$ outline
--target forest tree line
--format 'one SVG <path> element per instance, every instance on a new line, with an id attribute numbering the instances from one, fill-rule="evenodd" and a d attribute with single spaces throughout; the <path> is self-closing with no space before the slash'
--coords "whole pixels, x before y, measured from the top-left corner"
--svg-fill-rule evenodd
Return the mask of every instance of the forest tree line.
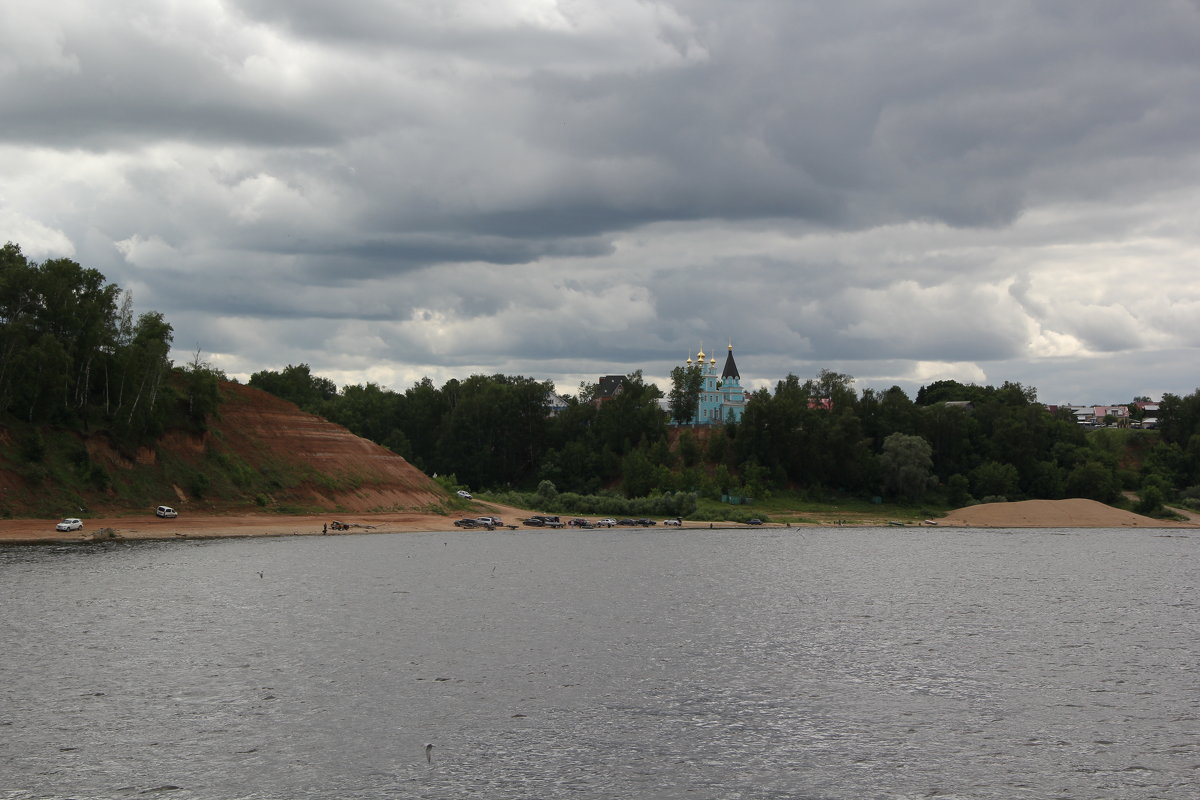
<path id="1" fill-rule="evenodd" d="M 338 386 L 301 365 L 254 373 L 249 382 L 393 450 L 429 474 L 451 475 L 472 489 L 532 488 L 547 480 L 559 491 L 592 494 L 607 491 L 637 497 L 670 492 L 762 496 L 779 489 L 799 490 L 817 498 L 837 493 L 959 505 L 975 500 L 1086 497 L 1111 503 L 1124 490 L 1138 492 L 1147 508 L 1165 500 L 1200 502 L 1200 394 L 1163 396 L 1157 431 L 1082 430 L 1069 412 L 1052 413 L 1037 401 L 1035 389 L 1008 382 L 998 387 L 939 381 L 924 387 L 911 399 L 901 388 L 854 390 L 852 377 L 825 370 L 810 380 L 789 374 L 773 388 L 750 393 L 742 421 L 704 429 L 672 428 L 670 417 L 687 418 L 696 391 L 687 374 L 673 375 L 669 413 L 662 411 L 663 392 L 636 372 L 627 375 L 622 392 L 595 404 L 596 384 L 584 384 L 559 413 L 547 413 L 552 383 L 519 376 L 477 375 L 436 386 L 425 378 L 401 393 L 373 384 Z M 134 315 L 131 297 L 97 271 L 65 258 L 33 263 L 11 242 L 0 249 L 0 411 L 10 423 L 34 431 L 39 424 L 107 434 L 118 447 L 148 443 L 172 427 L 203 430 L 210 415 L 219 413 L 219 380 L 225 377 L 196 356 L 180 367 L 170 361 L 174 329 L 158 311 Z M 37 436 L 18 441 L 27 460 L 36 460 Z"/>
<path id="2" fill-rule="evenodd" d="M 303 364 L 254 374 L 249 382 L 392 449 L 428 473 L 452 474 L 472 489 L 530 488 L 549 480 L 557 490 L 588 494 L 614 489 L 630 497 L 685 491 L 716 497 L 725 493 L 761 497 L 781 488 L 809 493 L 814 499 L 839 494 L 961 505 L 976 501 L 1079 497 L 1113 503 L 1125 489 L 1142 493 L 1143 510 L 1153 510 L 1165 500 L 1200 501 L 1200 391 L 1186 397 L 1164 396 L 1158 431 L 1084 430 L 1068 410 L 1053 413 L 1037 401 L 1035 388 L 1007 382 L 998 387 L 939 381 L 924 387 L 912 399 L 900 388 L 855 391 L 852 377 L 827 370 L 808 380 L 790 374 L 770 390 L 751 392 L 742 420 L 699 432 L 684 426 L 671 447 L 671 416 L 661 408 L 662 391 L 635 372 L 626 377 L 625 390 L 599 404 L 591 402 L 598 386 L 585 383 L 562 411 L 551 415 L 546 404 L 554 385 L 524 377 L 477 375 L 436 386 L 426 377 L 402 393 L 371 384 L 338 387 Z M 671 391 L 672 409 L 679 400 L 678 385 Z"/>
<path id="3" fill-rule="evenodd" d="M 160 312 L 145 312 L 135 317 L 131 296 L 96 270 L 85 268 L 71 259 L 59 258 L 37 263 L 28 259 L 17 244 L 9 243 L 0 248 L 0 410 L 8 419 L 31 426 L 51 424 L 84 431 L 103 430 L 119 445 L 131 445 L 154 440 L 169 428 L 184 426 L 203 429 L 207 415 L 216 411 L 219 402 L 218 383 L 223 376 L 197 358 L 177 369 L 169 357 L 173 341 L 173 329 Z"/>

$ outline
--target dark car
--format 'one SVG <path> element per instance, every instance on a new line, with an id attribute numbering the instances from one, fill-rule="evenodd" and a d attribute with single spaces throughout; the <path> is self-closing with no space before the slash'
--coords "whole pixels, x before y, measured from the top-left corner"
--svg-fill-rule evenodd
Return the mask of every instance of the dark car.
<path id="1" fill-rule="evenodd" d="M 635 521 L 638 525 L 647 527 L 657 525 L 656 521 L 648 518 L 640 518 Z"/>
<path id="2" fill-rule="evenodd" d="M 748 520 L 746 524 L 751 525 L 762 525 L 763 521 L 757 518 L 753 518 Z"/>
<path id="3" fill-rule="evenodd" d="M 455 521 L 454 525 L 458 527 L 469 528 L 479 527 L 481 523 L 477 520 L 472 518 L 463 518 Z"/>
<path id="4" fill-rule="evenodd" d="M 638 520 L 627 518 L 617 520 L 615 524 L 622 527 L 634 527 L 640 524 Z"/>
<path id="5" fill-rule="evenodd" d="M 522 521 L 525 526 L 542 527 L 546 524 L 544 519 L 539 516 L 535 516 Z"/>

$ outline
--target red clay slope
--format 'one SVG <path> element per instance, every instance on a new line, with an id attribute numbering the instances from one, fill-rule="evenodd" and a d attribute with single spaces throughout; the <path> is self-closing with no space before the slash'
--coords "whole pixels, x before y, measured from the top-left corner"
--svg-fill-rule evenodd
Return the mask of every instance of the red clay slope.
<path id="1" fill-rule="evenodd" d="M 262 391 L 238 384 L 226 383 L 221 388 L 225 400 L 206 437 L 219 437 L 221 449 L 229 449 L 258 470 L 276 465 L 293 474 L 311 473 L 311 479 L 272 494 L 274 502 L 362 512 L 414 510 L 443 502 L 446 493 L 426 475 L 388 449 L 353 434 L 341 426 L 299 410 L 295 405 Z M 164 441 L 160 446 L 188 446 L 183 442 Z"/>

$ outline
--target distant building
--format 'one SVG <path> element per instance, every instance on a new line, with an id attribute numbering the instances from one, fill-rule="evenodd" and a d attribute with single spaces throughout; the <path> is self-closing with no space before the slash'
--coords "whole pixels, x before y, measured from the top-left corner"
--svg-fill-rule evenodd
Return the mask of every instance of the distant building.
<path id="1" fill-rule="evenodd" d="M 548 392 L 545 403 L 548 416 L 556 416 L 568 407 L 568 401 L 562 396 L 554 392 Z"/>
<path id="2" fill-rule="evenodd" d="M 1081 406 L 1077 405 L 1060 405 L 1048 404 L 1044 407 L 1051 413 L 1068 412 L 1073 415 L 1077 423 L 1085 427 L 1101 427 L 1106 425 L 1106 418 L 1111 418 L 1116 427 L 1149 428 L 1157 427 L 1159 406 L 1158 402 L 1136 401 L 1130 404 Z M 1131 411 L 1131 406 L 1141 411 L 1142 419 L 1137 419 Z"/>
<path id="3" fill-rule="evenodd" d="M 623 375 L 610 375 L 606 376 L 602 376 L 599 380 L 595 394 L 592 400 L 593 405 L 598 407 L 611 398 L 622 392 L 625 386 L 627 378 Z"/>
<path id="4" fill-rule="evenodd" d="M 697 354 L 695 362 L 690 356 L 685 362 L 686 366 L 700 366 L 702 379 L 697 412 L 689 424 L 722 424 L 728 422 L 741 422 L 746 403 L 746 394 L 740 383 L 740 375 L 733 354 L 732 344 L 730 343 L 723 368 L 718 374 L 715 356 L 707 357 L 702 348 Z"/>
<path id="5" fill-rule="evenodd" d="M 1133 421 L 1132 426 L 1137 427 L 1150 429 L 1158 427 L 1158 417 L 1160 410 L 1160 406 L 1159 402 L 1151 401 L 1136 401 L 1132 404 L 1141 412 L 1142 419 Z"/>

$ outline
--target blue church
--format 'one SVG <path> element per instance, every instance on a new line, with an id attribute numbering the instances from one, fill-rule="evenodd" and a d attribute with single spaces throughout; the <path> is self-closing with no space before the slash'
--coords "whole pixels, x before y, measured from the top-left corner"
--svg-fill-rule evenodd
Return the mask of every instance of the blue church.
<path id="1" fill-rule="evenodd" d="M 718 374 L 715 354 L 710 357 L 706 356 L 702 348 L 697 354 L 695 362 L 689 355 L 685 365 L 689 367 L 696 365 L 701 369 L 702 379 L 697 416 L 691 420 L 691 424 L 723 424 L 727 422 L 740 422 L 746 405 L 746 394 L 740 383 L 740 375 L 734 359 L 732 343 L 730 343 L 723 368 Z"/>

